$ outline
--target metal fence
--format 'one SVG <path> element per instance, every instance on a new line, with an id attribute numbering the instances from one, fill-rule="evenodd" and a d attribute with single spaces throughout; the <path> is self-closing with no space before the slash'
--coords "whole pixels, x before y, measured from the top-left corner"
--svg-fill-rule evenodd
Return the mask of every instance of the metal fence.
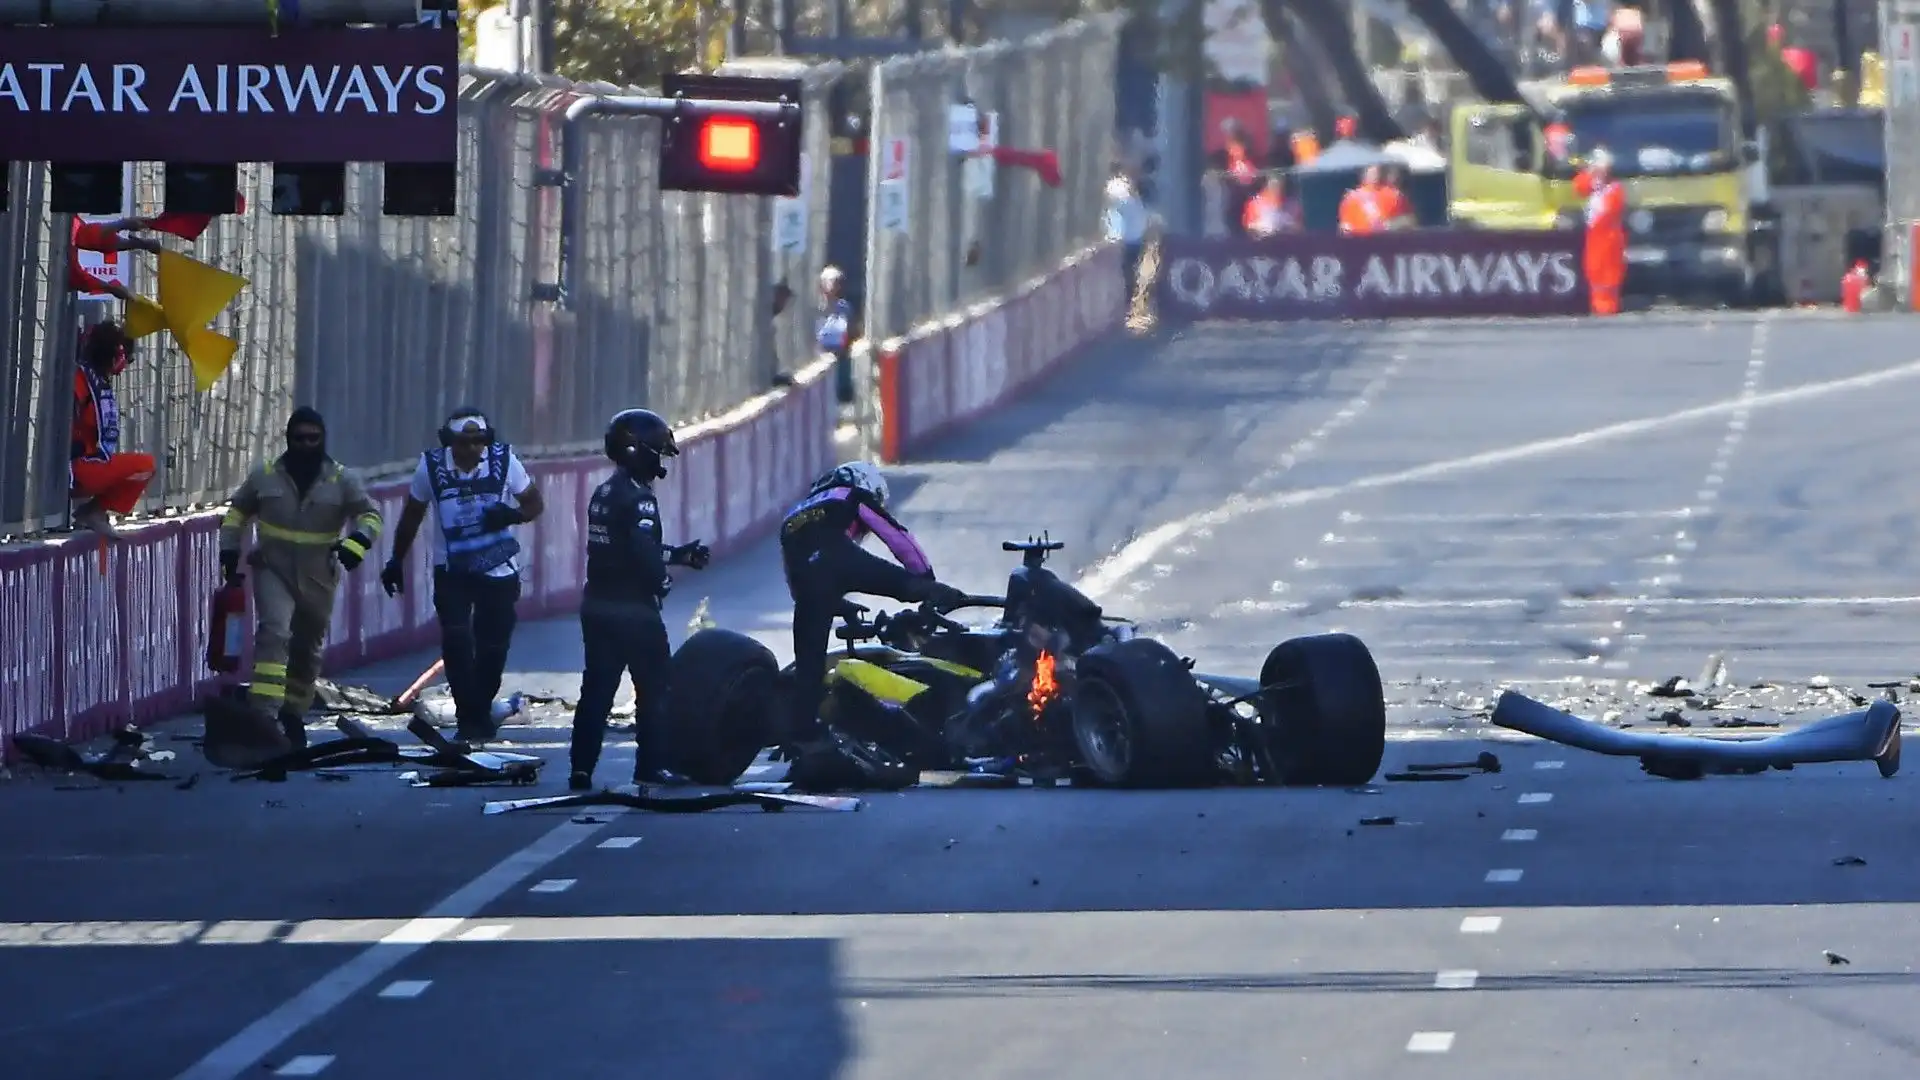
<path id="1" fill-rule="evenodd" d="M 1065 256 L 1099 239 L 1114 138 L 1115 68 L 1122 17 L 1102 16 L 1073 22 L 1020 43 L 995 43 L 889 60 L 873 72 L 866 323 L 870 340 L 905 334 L 916 324 L 996 293 L 1058 265 Z M 999 116 L 998 144 L 1015 150 L 1054 150 L 1063 179 L 1059 189 L 1045 188 L 1030 169 L 997 168 L 991 197 L 969 195 L 962 162 L 947 146 L 949 108 L 967 101 Z M 910 162 L 905 180 L 886 179 L 891 143 L 905 139 Z M 906 196 L 905 229 L 886 228 L 901 188 Z"/>
<path id="2" fill-rule="evenodd" d="M 242 167 L 246 213 L 218 219 L 192 247 L 192 255 L 248 278 L 251 284 L 214 325 L 242 344 L 230 369 L 209 393 L 196 391 L 189 365 L 168 339 L 145 339 L 139 364 L 120 379 L 124 449 L 153 453 L 160 463 L 147 508 L 176 508 L 222 501 L 252 464 L 278 452 L 285 416 L 297 400 L 325 413 L 335 456 L 375 475 L 407 467 L 444 416 L 459 404 L 478 404 L 529 457 L 596 443 L 611 412 L 642 404 L 683 423 L 721 412 L 771 387 L 779 374 L 809 362 L 817 297 L 809 285 L 825 262 L 827 90 L 840 68 L 830 65 L 806 69 L 807 131 L 817 175 L 808 198 L 812 242 L 787 253 L 773 250 L 772 200 L 661 193 L 656 184 L 658 121 L 636 118 L 589 120 L 579 136 L 590 140 L 582 203 L 590 228 L 574 310 L 562 313 L 531 299 L 535 282 L 552 280 L 558 241 L 558 192 L 536 184 L 539 169 L 558 165 L 559 114 L 577 94 L 616 89 L 466 71 L 461 84 L 459 212 L 445 219 L 384 217 L 378 166 L 350 166 L 346 206 L 340 218 L 274 217 L 269 166 Z M 67 516 L 66 453 L 77 304 L 63 288 L 66 240 L 67 218 L 48 213 L 44 165 L 13 167 L 13 212 L 0 217 L 0 317 L 11 330 L 0 365 L 5 417 L 0 439 L 0 537 L 58 526 Z M 136 206 L 152 212 L 161 204 L 161 168 L 143 165 L 136 174 Z M 132 289 L 155 296 L 151 258 L 135 256 Z M 785 279 L 796 298 L 776 317 L 771 291 Z"/>
<path id="3" fill-rule="evenodd" d="M 1879 54 L 1883 59 L 1884 119 L 1886 146 L 1886 205 L 1887 227 L 1883 243 L 1881 280 L 1909 288 L 1915 279 L 1914 267 L 1920 253 L 1912 250 L 1912 232 L 1920 223 L 1920 6 L 1908 0 L 1883 0 L 1879 20 L 1880 33 Z"/>

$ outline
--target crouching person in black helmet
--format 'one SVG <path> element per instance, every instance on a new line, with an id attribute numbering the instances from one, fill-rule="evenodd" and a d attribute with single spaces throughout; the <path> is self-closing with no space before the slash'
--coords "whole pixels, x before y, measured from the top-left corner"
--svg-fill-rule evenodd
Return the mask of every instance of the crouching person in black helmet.
<path id="1" fill-rule="evenodd" d="M 602 749 L 606 724 L 618 686 L 630 671 L 637 692 L 635 784 L 672 786 L 685 781 L 666 770 L 663 715 L 671 650 L 660 607 L 672 583 L 666 569 L 677 564 L 703 570 L 711 555 L 699 540 L 676 547 L 663 546 L 659 508 L 651 483 L 668 475 L 662 460 L 679 454 L 669 424 L 652 411 L 633 409 L 616 414 L 606 431 L 605 450 L 617 471 L 594 491 L 588 510 L 587 566 L 581 615 L 585 654 L 582 688 L 572 725 L 570 789 L 588 790 Z"/>
<path id="2" fill-rule="evenodd" d="M 959 604 L 965 595 L 936 580 L 929 561 L 912 534 L 887 511 L 888 487 L 882 472 L 867 462 L 842 464 L 815 482 L 808 496 L 790 511 L 779 529 L 784 569 L 793 604 L 794 680 L 784 755 L 793 761 L 787 779 L 798 789 L 820 791 L 864 786 L 864 769 L 844 753 L 819 717 L 833 620 L 849 593 L 863 593 L 912 602 L 931 601 L 943 611 Z M 860 546 L 867 535 L 878 535 L 898 563 L 888 562 Z"/>

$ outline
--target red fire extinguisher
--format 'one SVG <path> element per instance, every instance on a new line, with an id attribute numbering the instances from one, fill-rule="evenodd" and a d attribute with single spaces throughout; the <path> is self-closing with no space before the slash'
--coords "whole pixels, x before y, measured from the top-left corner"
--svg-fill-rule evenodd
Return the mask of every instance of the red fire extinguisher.
<path id="1" fill-rule="evenodd" d="M 242 580 L 236 577 L 212 592 L 210 608 L 209 634 L 206 661 L 210 670 L 223 675 L 239 670 L 247 626 L 247 596 Z"/>
<path id="2" fill-rule="evenodd" d="M 1868 268 L 1865 261 L 1858 261 L 1843 277 L 1841 283 L 1841 302 L 1843 310 L 1850 313 L 1859 313 L 1862 309 L 1863 296 L 1869 284 Z"/>

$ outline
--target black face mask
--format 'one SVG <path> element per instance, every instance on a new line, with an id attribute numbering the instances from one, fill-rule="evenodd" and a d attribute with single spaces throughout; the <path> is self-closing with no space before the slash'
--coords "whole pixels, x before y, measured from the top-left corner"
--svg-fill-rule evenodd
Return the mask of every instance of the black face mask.
<path id="1" fill-rule="evenodd" d="M 328 459 L 324 437 L 318 441 L 296 441 L 290 436 L 287 443 L 287 448 L 282 460 L 288 474 L 303 492 L 315 482 L 324 464 Z"/>

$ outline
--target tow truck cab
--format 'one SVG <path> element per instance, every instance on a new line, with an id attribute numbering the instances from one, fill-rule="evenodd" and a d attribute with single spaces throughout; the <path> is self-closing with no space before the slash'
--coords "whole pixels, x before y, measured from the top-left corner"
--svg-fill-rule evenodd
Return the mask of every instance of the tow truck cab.
<path id="1" fill-rule="evenodd" d="M 1522 87 L 1528 103 L 1462 105 L 1452 113 L 1451 212 L 1457 224 L 1488 229 L 1579 228 L 1585 207 L 1572 182 L 1594 148 L 1606 147 L 1628 195 L 1628 292 L 1644 295 L 1708 297 L 1742 304 L 1767 297 L 1778 285 L 1776 230 L 1767 206 L 1762 146 L 1741 139 L 1737 92 L 1730 79 L 1711 77 L 1698 62 L 1651 67 L 1574 69 L 1565 79 Z"/>

